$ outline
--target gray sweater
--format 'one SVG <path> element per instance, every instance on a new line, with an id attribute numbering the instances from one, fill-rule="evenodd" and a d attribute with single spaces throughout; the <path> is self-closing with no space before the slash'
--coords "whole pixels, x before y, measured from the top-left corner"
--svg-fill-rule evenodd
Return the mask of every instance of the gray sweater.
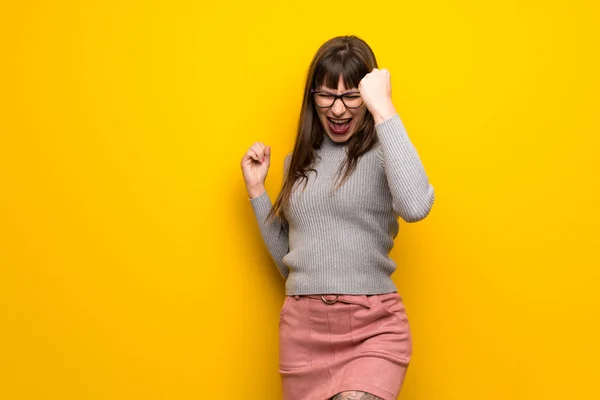
<path id="1" fill-rule="evenodd" d="M 273 205 L 266 192 L 250 200 L 265 244 L 280 273 L 286 280 L 286 295 L 319 294 L 377 294 L 393 292 L 397 289 L 390 276 L 396 269 L 395 263 L 389 256 L 399 229 L 398 217 L 409 223 L 424 219 L 431 210 L 435 196 L 417 152 L 410 140 L 399 116 L 396 115 L 375 126 L 379 141 L 370 151 L 361 156 L 354 171 L 343 185 L 334 191 L 336 173 L 346 157 L 346 146 L 332 141 L 325 133 L 324 141 L 313 166 L 319 173 L 309 172 L 308 185 L 296 182 L 289 205 L 283 210 L 288 221 L 284 223 L 277 215 L 267 223 L 265 218 Z M 285 170 L 289 169 L 290 158 L 288 154 L 284 163 Z"/>

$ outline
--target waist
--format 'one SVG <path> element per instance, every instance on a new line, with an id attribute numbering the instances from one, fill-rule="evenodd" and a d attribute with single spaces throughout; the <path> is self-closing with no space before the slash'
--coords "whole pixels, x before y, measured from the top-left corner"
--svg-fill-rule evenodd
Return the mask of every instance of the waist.
<path id="1" fill-rule="evenodd" d="M 397 290 L 393 292 L 386 293 L 380 294 L 366 294 L 360 295 L 338 294 L 318 294 L 296 295 L 290 295 L 289 297 L 296 299 L 294 300 L 308 299 L 312 299 L 321 301 L 326 304 L 330 305 L 334 304 L 338 302 L 350 304 L 358 304 L 370 308 L 371 302 L 370 297 L 377 296 L 381 298 L 392 296 L 398 296 Z"/>

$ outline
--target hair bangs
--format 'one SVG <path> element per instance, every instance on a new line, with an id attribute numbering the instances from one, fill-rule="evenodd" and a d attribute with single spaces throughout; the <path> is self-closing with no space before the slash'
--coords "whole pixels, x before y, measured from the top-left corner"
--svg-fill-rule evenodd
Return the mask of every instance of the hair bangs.
<path id="1" fill-rule="evenodd" d="M 315 88 L 323 86 L 333 90 L 337 90 L 340 77 L 341 75 L 343 79 L 344 85 L 347 90 L 357 88 L 360 82 L 368 72 L 363 63 L 355 57 L 348 57 L 341 53 L 337 53 L 324 59 L 315 72 Z"/>

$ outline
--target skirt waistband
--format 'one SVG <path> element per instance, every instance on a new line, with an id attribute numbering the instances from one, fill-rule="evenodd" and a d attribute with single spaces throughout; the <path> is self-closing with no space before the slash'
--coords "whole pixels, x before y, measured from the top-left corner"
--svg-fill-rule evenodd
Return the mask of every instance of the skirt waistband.
<path id="1" fill-rule="evenodd" d="M 350 304 L 356 304 L 364 306 L 370 309 L 371 303 L 369 297 L 377 295 L 293 295 L 292 297 L 298 300 L 305 298 L 314 299 L 319 300 L 326 304 L 331 305 L 340 302 Z"/>

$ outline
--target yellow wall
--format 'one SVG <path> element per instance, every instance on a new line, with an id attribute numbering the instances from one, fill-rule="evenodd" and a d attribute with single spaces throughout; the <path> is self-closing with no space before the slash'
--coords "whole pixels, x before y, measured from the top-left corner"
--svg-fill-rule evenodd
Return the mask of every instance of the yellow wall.
<path id="1" fill-rule="evenodd" d="M 283 157 L 292 147 L 306 69 L 319 44 L 335 35 L 352 33 L 365 38 L 392 76 L 394 101 L 436 189 L 437 199 L 429 218 L 413 226 L 403 223 L 392 255 L 399 265 L 395 280 L 406 303 L 414 335 L 414 358 L 400 399 L 599 399 L 599 235 L 599 90 L 600 4 L 596 1 L 477 1 L 445 2 L 301 2 L 294 6 L 271 1 L 202 4 L 198 1 L 4 2 L 0 12 L 0 399 L 278 399 L 277 326 L 284 286 L 262 243 L 243 185 L 238 161 L 252 141 L 261 140 L 273 147 L 273 166 L 266 185 L 274 200 L 280 185 Z"/>

